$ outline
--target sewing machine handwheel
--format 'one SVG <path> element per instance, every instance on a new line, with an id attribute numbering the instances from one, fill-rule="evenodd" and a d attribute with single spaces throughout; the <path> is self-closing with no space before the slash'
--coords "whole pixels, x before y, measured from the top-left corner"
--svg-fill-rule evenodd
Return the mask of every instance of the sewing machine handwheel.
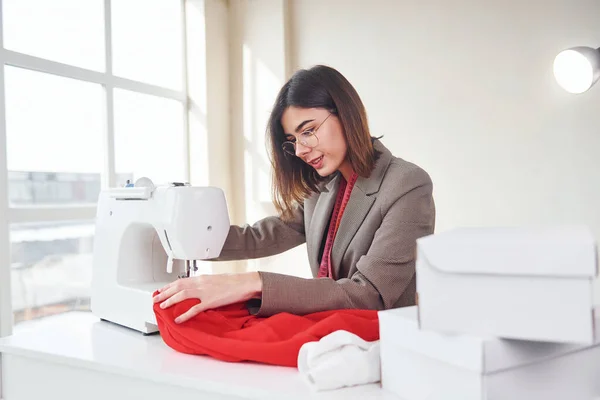
<path id="1" fill-rule="evenodd" d="M 151 179 L 146 177 L 142 177 L 138 179 L 137 179 L 134 185 L 136 187 L 147 187 L 152 189 L 150 190 L 155 190 L 155 186 Z"/>

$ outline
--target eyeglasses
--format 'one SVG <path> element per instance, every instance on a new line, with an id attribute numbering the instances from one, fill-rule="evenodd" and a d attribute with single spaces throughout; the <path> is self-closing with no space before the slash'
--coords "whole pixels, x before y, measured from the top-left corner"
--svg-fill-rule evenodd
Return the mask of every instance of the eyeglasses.
<path id="1" fill-rule="evenodd" d="M 306 147 L 312 148 L 316 147 L 319 143 L 318 137 L 316 135 L 317 130 L 323 125 L 332 114 L 333 113 L 329 113 L 329 115 L 315 128 L 306 129 L 300 133 L 299 138 L 296 139 L 300 144 Z M 296 142 L 288 141 L 282 143 L 282 149 L 287 153 L 294 156 L 296 155 Z"/>

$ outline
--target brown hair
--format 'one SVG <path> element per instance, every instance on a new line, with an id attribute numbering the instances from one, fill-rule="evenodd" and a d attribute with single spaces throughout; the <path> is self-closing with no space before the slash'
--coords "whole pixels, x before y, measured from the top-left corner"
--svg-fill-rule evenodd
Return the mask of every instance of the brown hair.
<path id="1" fill-rule="evenodd" d="M 272 191 L 273 201 L 280 215 L 285 220 L 292 218 L 294 206 L 301 204 L 312 193 L 318 191 L 318 185 L 324 179 L 311 167 L 299 158 L 285 153 L 282 149 L 282 144 L 286 139 L 281 121 L 284 111 L 291 106 L 303 108 L 324 108 L 339 117 L 347 144 L 347 158 L 353 169 L 359 176 L 368 177 L 374 167 L 376 156 L 369 130 L 365 108 L 356 90 L 343 75 L 333 68 L 321 65 L 317 65 L 309 69 L 298 70 L 280 90 L 269 119 L 267 130 L 267 139 L 270 144 L 269 152 L 274 174 Z"/>

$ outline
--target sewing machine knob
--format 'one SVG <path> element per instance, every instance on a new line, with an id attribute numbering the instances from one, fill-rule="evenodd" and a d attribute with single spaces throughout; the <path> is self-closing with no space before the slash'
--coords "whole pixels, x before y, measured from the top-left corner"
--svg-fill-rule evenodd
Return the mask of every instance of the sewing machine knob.
<path id="1" fill-rule="evenodd" d="M 212 231 L 212 226 L 208 226 L 207 229 L 208 231 Z"/>

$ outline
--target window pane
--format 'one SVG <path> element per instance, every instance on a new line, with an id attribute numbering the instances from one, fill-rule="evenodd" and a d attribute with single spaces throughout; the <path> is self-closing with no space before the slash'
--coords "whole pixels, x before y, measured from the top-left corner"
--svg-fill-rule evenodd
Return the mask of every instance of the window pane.
<path id="1" fill-rule="evenodd" d="M 94 70 L 105 71 L 104 22 L 104 11 L 103 0 L 3 0 L 3 14 L 4 44 L 7 49 L 63 63 Z"/>
<path id="2" fill-rule="evenodd" d="M 182 88 L 182 38 L 183 34 L 181 0 L 121 0 L 112 2 L 113 73 L 116 75 L 178 90 Z"/>
<path id="3" fill-rule="evenodd" d="M 11 275 L 12 303 L 16 324 L 24 321 L 73 310 L 89 310 L 92 266 L 92 256 L 94 229 L 94 221 L 13 224 L 10 231 L 11 239 Z"/>
<path id="4" fill-rule="evenodd" d="M 117 173 L 123 176 L 132 176 L 137 179 L 143 176 L 150 178 L 155 184 L 185 180 L 185 153 L 183 123 L 183 108 L 181 103 L 177 101 L 119 89 L 115 89 L 114 96 L 115 112 L 115 160 Z M 120 180 L 119 184 L 126 183 Z"/>
<path id="5" fill-rule="evenodd" d="M 100 189 L 100 174 L 103 164 L 102 137 L 104 129 L 103 88 L 99 85 L 13 67 L 5 66 L 7 143 L 9 178 L 9 197 L 12 205 L 35 204 L 56 204 L 96 202 Z"/>

